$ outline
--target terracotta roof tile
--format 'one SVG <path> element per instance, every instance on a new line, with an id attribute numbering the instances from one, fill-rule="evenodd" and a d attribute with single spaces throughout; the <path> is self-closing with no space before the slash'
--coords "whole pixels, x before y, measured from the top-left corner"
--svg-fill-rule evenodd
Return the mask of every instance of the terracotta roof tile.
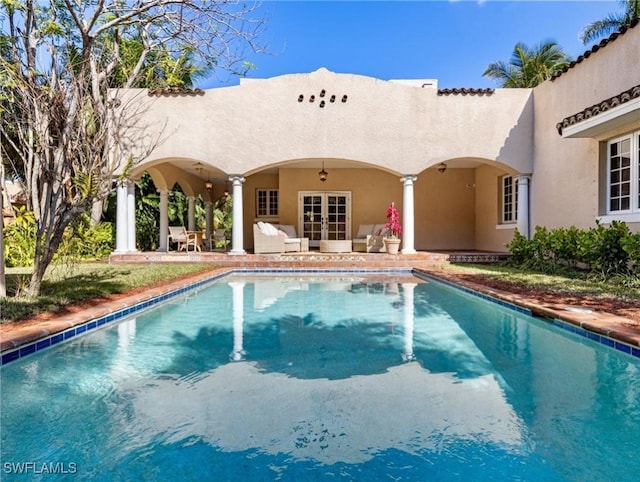
<path id="1" fill-rule="evenodd" d="M 190 96 L 203 95 L 204 91 L 198 88 L 194 89 L 189 89 L 177 87 L 169 87 L 165 88 L 161 88 L 151 89 L 147 92 L 149 96 Z"/>
<path id="2" fill-rule="evenodd" d="M 482 89 L 474 88 L 454 88 L 450 89 L 438 89 L 438 95 L 489 95 L 493 94 L 495 90 L 492 88 L 486 88 Z"/>
<path id="3" fill-rule="evenodd" d="M 604 112 L 612 108 L 625 103 L 633 99 L 640 98 L 640 84 L 639 84 L 615 96 L 611 97 L 581 111 L 564 119 L 556 125 L 559 134 L 562 135 L 563 129 Z"/>
<path id="4" fill-rule="evenodd" d="M 624 26 L 617 31 L 588 50 L 561 70 L 557 72 L 551 77 L 551 81 L 553 81 L 557 78 L 583 61 L 599 50 L 615 40 L 629 30 L 639 25 L 640 23 L 640 18 L 635 18 L 628 26 Z"/>

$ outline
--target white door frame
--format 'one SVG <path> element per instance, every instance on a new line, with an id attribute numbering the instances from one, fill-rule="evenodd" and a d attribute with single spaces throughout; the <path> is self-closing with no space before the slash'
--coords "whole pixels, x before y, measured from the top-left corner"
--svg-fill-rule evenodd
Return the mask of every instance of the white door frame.
<path id="1" fill-rule="evenodd" d="M 346 209 L 344 224 L 344 239 L 351 239 L 351 191 L 299 191 L 298 196 L 298 235 L 305 238 L 305 223 L 315 223 L 319 228 L 319 236 L 311 236 L 309 240 L 309 246 L 314 247 L 318 247 L 321 239 L 331 239 L 330 236 L 336 236 L 336 233 L 330 231 L 331 224 L 336 224 L 329 219 L 329 215 L 334 215 L 337 213 L 330 213 L 328 199 L 332 196 L 344 197 L 345 201 Z M 319 196 L 321 199 L 320 208 L 321 206 L 320 220 L 313 219 L 314 213 L 304 213 L 304 196 Z M 341 236 L 342 231 L 339 231 L 338 236 Z"/>

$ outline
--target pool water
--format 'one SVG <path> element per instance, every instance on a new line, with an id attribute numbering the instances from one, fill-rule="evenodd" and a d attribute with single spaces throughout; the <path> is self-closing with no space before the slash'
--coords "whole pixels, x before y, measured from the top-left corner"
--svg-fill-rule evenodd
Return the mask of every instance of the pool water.
<path id="1" fill-rule="evenodd" d="M 341 273 L 332 275 L 232 275 L 120 323 L 2 366 L 1 404 L 2 480 L 181 480 L 190 481 L 423 480 L 636 481 L 640 467 L 640 363 L 638 359 L 556 328 L 546 322 L 431 280 L 423 280 L 408 274 L 374 275 Z"/>

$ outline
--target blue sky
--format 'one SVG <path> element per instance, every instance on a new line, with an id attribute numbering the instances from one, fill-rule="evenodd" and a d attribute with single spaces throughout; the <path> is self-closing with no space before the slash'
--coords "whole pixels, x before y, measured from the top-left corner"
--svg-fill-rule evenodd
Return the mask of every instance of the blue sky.
<path id="1" fill-rule="evenodd" d="M 269 15 L 267 29 L 262 38 L 269 47 L 269 54 L 250 55 L 248 59 L 258 67 L 248 77 L 265 78 L 286 74 L 312 72 L 323 66 L 334 72 L 359 74 L 384 79 L 436 78 L 440 88 L 467 87 L 497 87 L 495 81 L 481 76 L 488 64 L 497 60 L 508 60 L 517 41 L 533 46 L 547 39 L 556 40 L 564 50 L 575 58 L 587 49 L 577 37 L 585 25 L 610 13 L 622 11 L 616 0 L 598 1 L 466 1 L 265 1 L 261 8 Z M 200 83 L 203 88 L 238 84 L 237 77 L 221 82 L 209 79 Z"/>

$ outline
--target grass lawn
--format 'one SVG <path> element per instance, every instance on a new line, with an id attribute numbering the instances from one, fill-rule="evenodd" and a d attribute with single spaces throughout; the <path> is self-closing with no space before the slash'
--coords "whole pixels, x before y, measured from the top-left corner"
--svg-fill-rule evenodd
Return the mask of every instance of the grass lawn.
<path id="1" fill-rule="evenodd" d="M 14 297 L 27 286 L 30 278 L 30 268 L 8 268 L 6 274 L 8 298 L 0 300 L 0 322 L 4 323 L 31 317 L 44 312 L 55 311 L 64 306 L 114 294 L 123 293 L 132 289 L 148 286 L 161 281 L 166 281 L 186 275 L 213 269 L 215 265 L 201 264 L 166 264 L 148 265 L 144 264 L 114 265 L 101 262 L 51 266 L 48 270 L 42 285 L 41 296 L 37 298 Z"/>

